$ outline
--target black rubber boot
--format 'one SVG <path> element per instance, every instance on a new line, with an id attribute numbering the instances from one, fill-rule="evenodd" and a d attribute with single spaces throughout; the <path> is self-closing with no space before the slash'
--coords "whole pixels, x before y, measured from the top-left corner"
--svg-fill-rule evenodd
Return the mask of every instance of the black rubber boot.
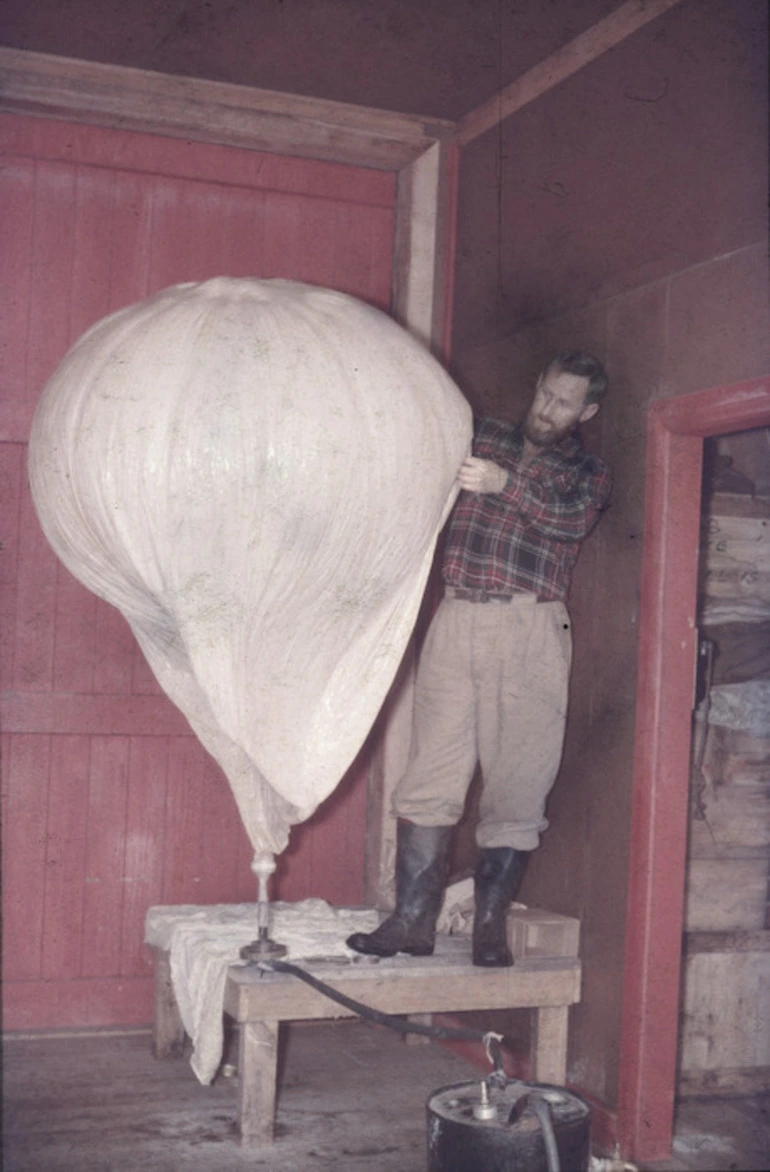
<path id="1" fill-rule="evenodd" d="M 397 824 L 396 885 L 396 907 L 390 916 L 372 933 L 354 933 L 345 941 L 349 947 L 361 953 L 386 957 L 401 952 L 416 956 L 425 956 L 433 954 L 436 922 L 440 910 L 446 878 L 450 843 L 453 827 L 423 827 L 400 819 Z"/>
<path id="2" fill-rule="evenodd" d="M 510 904 L 518 892 L 530 852 L 506 847 L 482 849 L 477 862 L 474 879 L 475 910 L 473 928 L 472 951 L 473 964 L 482 967 L 510 967 L 513 963 L 513 958 L 507 944 L 506 918 Z"/>

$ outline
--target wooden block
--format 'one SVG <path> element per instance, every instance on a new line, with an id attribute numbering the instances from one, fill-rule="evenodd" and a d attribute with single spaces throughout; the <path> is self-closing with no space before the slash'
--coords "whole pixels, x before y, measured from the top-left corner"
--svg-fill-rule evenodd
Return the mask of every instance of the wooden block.
<path id="1" fill-rule="evenodd" d="M 770 760 L 770 737 L 755 735 L 749 731 L 711 724 L 709 728 L 704 762 L 704 766 L 715 781 L 732 782 L 730 767 L 741 763 L 751 769 L 753 783 L 758 783 L 754 776 L 756 769 L 760 766 L 766 766 Z M 763 776 L 767 777 L 767 768 Z"/>
<path id="2" fill-rule="evenodd" d="M 707 952 L 712 953 L 719 952 L 723 953 L 756 952 L 770 951 L 770 930 L 743 931 L 735 930 L 724 932 L 699 932 L 686 934 L 684 939 L 686 956 Z"/>
<path id="3" fill-rule="evenodd" d="M 734 857 L 726 854 L 722 857 L 691 858 L 688 866 L 685 911 L 685 932 L 714 931 L 728 931 L 732 929 L 756 930 L 765 928 L 768 875 L 768 856 L 764 852 L 752 857 Z"/>
<path id="4" fill-rule="evenodd" d="M 723 847 L 770 847 L 770 784 L 758 785 L 738 784 L 734 785 L 705 785 L 700 794 L 700 802 L 704 817 L 691 819 L 690 836 L 690 852 L 692 858 L 710 854 L 712 845 Z"/>
<path id="5" fill-rule="evenodd" d="M 705 555 L 705 591 L 709 598 L 750 597 L 765 599 L 770 598 L 770 523 L 767 517 L 737 517 L 712 514 L 709 519 L 709 532 Z"/>
<path id="6" fill-rule="evenodd" d="M 751 1067 L 725 1068 L 714 1070 L 708 1069 L 680 1071 L 677 1080 L 677 1098 L 743 1097 L 766 1094 L 770 1091 L 770 1066 L 755 1066 Z"/>
<path id="7" fill-rule="evenodd" d="M 511 908 L 508 914 L 508 934 L 509 946 L 514 958 L 565 957 L 577 957 L 579 953 L 580 920 L 535 908 Z"/>
<path id="8" fill-rule="evenodd" d="M 681 1067 L 683 1071 L 715 1070 L 770 1066 L 770 951 L 764 949 L 756 952 L 700 952 L 686 955 L 684 967 L 681 1044 Z"/>

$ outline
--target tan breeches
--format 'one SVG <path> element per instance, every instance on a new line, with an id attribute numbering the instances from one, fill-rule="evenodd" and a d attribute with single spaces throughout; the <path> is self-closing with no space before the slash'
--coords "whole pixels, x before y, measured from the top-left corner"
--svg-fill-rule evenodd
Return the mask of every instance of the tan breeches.
<path id="1" fill-rule="evenodd" d="M 410 762 L 393 795 L 394 813 L 419 825 L 453 825 L 460 819 L 477 762 L 481 765 L 483 785 L 476 839 L 481 848 L 507 846 L 523 850 L 535 849 L 546 826 L 545 801 L 557 775 L 561 758 L 566 717 L 571 648 L 570 620 L 563 603 L 537 603 L 534 595 L 516 595 L 512 602 L 473 602 L 444 598 L 430 626 L 417 671 Z"/>

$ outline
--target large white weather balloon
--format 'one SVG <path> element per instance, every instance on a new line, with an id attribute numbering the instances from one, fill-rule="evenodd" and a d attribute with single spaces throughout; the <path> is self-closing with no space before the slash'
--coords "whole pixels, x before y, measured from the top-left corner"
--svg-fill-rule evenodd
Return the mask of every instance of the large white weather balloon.
<path id="1" fill-rule="evenodd" d="M 453 382 L 425 348 L 382 312 L 338 292 L 288 281 L 221 278 L 173 287 L 98 322 L 78 341 L 49 380 L 35 414 L 30 443 L 30 475 L 34 502 L 46 535 L 59 557 L 81 582 L 124 613 L 158 680 L 228 777 L 256 857 L 283 851 L 291 824 L 305 820 L 336 786 L 366 737 L 399 665 L 415 620 L 438 534 L 455 495 L 455 474 L 470 444 L 470 409 Z"/>

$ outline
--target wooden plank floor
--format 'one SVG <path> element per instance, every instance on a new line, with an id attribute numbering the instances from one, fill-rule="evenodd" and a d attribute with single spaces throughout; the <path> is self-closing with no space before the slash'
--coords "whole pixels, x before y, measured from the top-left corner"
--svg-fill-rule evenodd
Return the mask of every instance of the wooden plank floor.
<path id="1" fill-rule="evenodd" d="M 408 1045 L 390 1030 L 355 1021 L 289 1025 L 283 1035 L 275 1144 L 264 1148 L 240 1149 L 235 1132 L 236 1100 L 234 1081 L 220 1076 L 210 1087 L 199 1084 L 185 1059 L 154 1060 L 150 1053 L 150 1031 L 127 1034 L 4 1039 L 4 1172 L 235 1172 L 242 1168 L 288 1172 L 424 1172 L 426 1161 L 425 1101 L 439 1087 L 477 1077 L 478 1070 L 440 1045 Z"/>
<path id="2" fill-rule="evenodd" d="M 272 1172 L 425 1172 L 425 1101 L 439 1087 L 476 1078 L 479 1071 L 438 1044 L 406 1046 L 396 1034 L 357 1020 L 289 1025 L 282 1050 L 277 1139 L 270 1149 L 239 1149 L 235 1134 L 236 1098 L 233 1080 L 220 1077 L 211 1087 L 200 1086 L 185 1059 L 157 1061 L 150 1056 L 150 1031 L 47 1036 L 6 1036 L 3 1053 L 3 1170 L 9 1172 L 236 1172 L 240 1168 Z M 770 1094 L 749 1099 L 705 1099 L 685 1101 L 678 1110 L 677 1134 L 671 1159 L 644 1166 L 644 1172 L 764 1172 L 770 1165 Z"/>
<path id="3" fill-rule="evenodd" d="M 770 1166 L 770 1093 L 739 1098 L 710 1097 L 681 1100 L 676 1109 L 674 1142 L 671 1157 L 667 1160 L 643 1165 L 640 1172 L 765 1172 Z"/>

